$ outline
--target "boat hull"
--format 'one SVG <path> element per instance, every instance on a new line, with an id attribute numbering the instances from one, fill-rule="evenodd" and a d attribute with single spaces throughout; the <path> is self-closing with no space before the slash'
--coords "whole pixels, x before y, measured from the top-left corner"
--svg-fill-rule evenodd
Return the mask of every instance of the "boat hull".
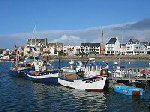
<path id="1" fill-rule="evenodd" d="M 118 85 L 114 85 L 114 87 L 113 87 L 115 92 L 120 93 L 127 95 L 136 96 L 144 95 L 144 90 L 141 88 L 139 88 L 131 86 L 126 86 Z"/>
<path id="2" fill-rule="evenodd" d="M 58 79 L 59 84 L 60 82 L 60 85 L 67 87 L 67 88 L 76 89 L 88 91 L 93 91 L 98 92 L 103 91 L 105 85 L 106 77 L 101 77 L 103 78 L 91 78 L 80 80 L 81 79 L 77 80 L 71 80 L 71 81 L 59 78 Z"/>
<path id="3" fill-rule="evenodd" d="M 10 70 L 9 73 L 14 76 L 17 77 L 26 77 L 24 73 L 25 70 Z"/>
<path id="4" fill-rule="evenodd" d="M 27 79 L 32 81 L 37 82 L 49 84 L 59 85 L 58 80 L 58 73 L 54 73 L 54 74 L 48 72 L 44 74 L 33 74 L 29 72 L 27 74 L 26 72 L 27 78 Z"/>

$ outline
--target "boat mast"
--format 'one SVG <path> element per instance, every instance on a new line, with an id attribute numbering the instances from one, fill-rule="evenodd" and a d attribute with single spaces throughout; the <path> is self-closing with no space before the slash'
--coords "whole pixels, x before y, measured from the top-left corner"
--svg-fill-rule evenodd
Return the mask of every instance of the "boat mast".
<path id="1" fill-rule="evenodd" d="M 36 45 L 36 23 L 33 30 L 33 38 L 35 41 L 35 47 Z"/>
<path id="2" fill-rule="evenodd" d="M 35 54 L 36 44 L 36 23 L 33 30 L 33 40 L 35 40 L 34 43 L 35 41 L 34 45 L 35 44 L 33 48 L 34 50 L 33 49 L 33 54 L 34 60 L 35 62 Z M 34 48 L 35 48 L 35 49 L 34 49 Z"/>

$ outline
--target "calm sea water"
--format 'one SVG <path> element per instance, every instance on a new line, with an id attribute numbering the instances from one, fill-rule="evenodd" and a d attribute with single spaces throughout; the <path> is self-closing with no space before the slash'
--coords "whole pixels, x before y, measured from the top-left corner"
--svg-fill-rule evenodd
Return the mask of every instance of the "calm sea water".
<path id="1" fill-rule="evenodd" d="M 77 112 L 98 112 L 96 111 L 103 112 L 150 112 L 150 88 L 149 86 L 144 88 L 145 90 L 145 95 L 142 97 L 133 97 L 120 94 L 116 93 L 111 90 L 106 91 L 102 92 L 88 92 L 76 90 L 68 89 L 64 87 L 60 86 L 55 86 L 47 85 L 39 83 L 35 83 L 31 81 L 27 80 L 23 78 L 14 77 L 9 74 L 9 69 L 11 65 L 10 62 L 6 62 L 8 63 L 0 63 L 0 112 L 29 112 L 33 111 L 48 112 L 72 112 L 70 111 Z M 137 61 L 131 60 L 129 65 L 128 66 L 128 61 L 122 61 L 123 64 L 124 62 L 127 66 L 140 67 L 144 66 L 146 67 L 150 66 L 148 61 Z M 69 63 L 66 61 L 61 61 L 61 66 L 65 66 Z M 112 66 L 113 61 L 109 61 L 110 69 L 112 68 L 111 64 Z M 58 67 L 58 61 L 57 61 L 53 64 Z"/>

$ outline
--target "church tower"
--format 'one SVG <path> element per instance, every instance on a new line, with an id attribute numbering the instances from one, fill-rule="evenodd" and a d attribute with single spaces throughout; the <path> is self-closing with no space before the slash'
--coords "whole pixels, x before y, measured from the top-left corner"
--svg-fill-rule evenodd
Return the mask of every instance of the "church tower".
<path id="1" fill-rule="evenodd" d="M 100 44 L 100 51 L 103 56 L 105 54 L 105 50 L 104 37 L 104 33 L 102 29 L 102 40 Z"/>

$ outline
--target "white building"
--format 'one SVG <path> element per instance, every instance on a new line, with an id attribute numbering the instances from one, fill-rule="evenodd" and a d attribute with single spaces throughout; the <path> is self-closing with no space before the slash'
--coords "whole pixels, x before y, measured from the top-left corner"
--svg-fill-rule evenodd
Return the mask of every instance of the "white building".
<path id="1" fill-rule="evenodd" d="M 120 55 L 125 55 L 126 53 L 126 44 L 120 44 Z"/>
<path id="2" fill-rule="evenodd" d="M 146 50 L 147 54 L 150 54 L 150 42 L 149 45 L 148 45 Z"/>
<path id="3" fill-rule="evenodd" d="M 50 55 L 57 55 L 58 57 L 58 52 L 64 51 L 63 50 L 63 45 L 64 47 L 63 43 L 55 42 L 57 43 L 49 43 L 48 45 L 48 49 L 50 53 Z"/>
<path id="4" fill-rule="evenodd" d="M 26 43 L 27 46 L 36 47 L 42 47 L 43 48 L 47 46 L 48 42 L 47 38 L 41 38 L 43 39 L 36 38 L 32 38 L 27 40 L 27 45 Z"/>
<path id="5" fill-rule="evenodd" d="M 100 54 L 101 53 L 100 49 L 101 51 L 100 47 L 100 43 L 81 43 L 81 48 L 80 52 L 83 52 L 87 54 Z"/>
<path id="6" fill-rule="evenodd" d="M 36 47 L 26 46 L 24 48 L 24 56 L 30 56 L 37 55 L 41 54 L 41 48 L 40 47 Z"/>
<path id="7" fill-rule="evenodd" d="M 142 44 L 136 39 L 130 39 L 128 43 L 126 45 L 126 55 L 131 55 L 142 54 L 146 54 L 146 46 Z"/>
<path id="8" fill-rule="evenodd" d="M 44 49 L 47 48 L 47 44 L 48 44 L 47 38 L 41 38 L 43 39 L 35 38 L 30 38 L 32 39 L 28 39 L 26 44 L 24 48 L 24 55 L 27 56 L 37 55 L 42 54 Z"/>
<path id="9" fill-rule="evenodd" d="M 79 54 L 81 48 L 79 47 L 81 46 L 77 46 L 65 45 L 63 48 L 63 53 L 67 55 L 72 56 L 78 54 Z"/>
<path id="10" fill-rule="evenodd" d="M 150 54 L 150 42 L 146 41 L 148 42 L 139 42 L 146 47 L 146 52 L 144 53 L 149 54 Z"/>
<path id="11" fill-rule="evenodd" d="M 105 54 L 109 54 L 113 55 L 120 54 L 120 43 L 117 37 L 113 38 L 111 38 L 107 44 L 106 43 L 105 50 Z"/>

